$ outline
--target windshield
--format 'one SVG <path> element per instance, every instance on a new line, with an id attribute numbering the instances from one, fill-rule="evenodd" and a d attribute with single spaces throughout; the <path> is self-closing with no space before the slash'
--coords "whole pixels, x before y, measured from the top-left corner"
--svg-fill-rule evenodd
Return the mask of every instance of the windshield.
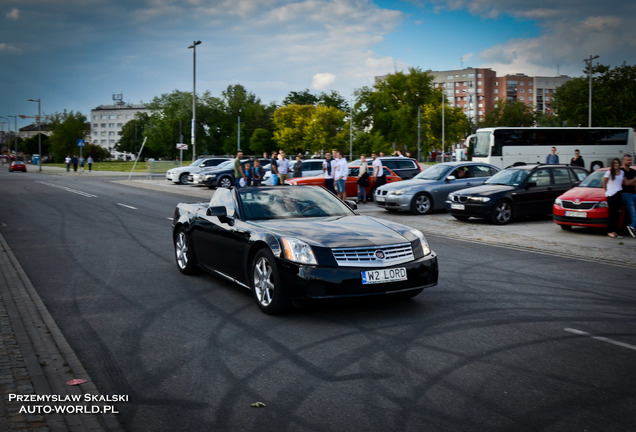
<path id="1" fill-rule="evenodd" d="M 224 162 L 223 162 L 215 167 L 211 167 L 214 169 L 224 169 L 232 167 L 234 163 L 234 160 L 229 160 Z"/>
<path id="2" fill-rule="evenodd" d="M 434 165 L 426 169 L 414 177 L 414 179 L 431 180 L 440 180 L 444 177 L 451 167 L 448 165 L 444 165 L 440 164 L 438 165 Z"/>
<path id="3" fill-rule="evenodd" d="M 603 188 L 603 178 L 607 170 L 603 170 L 601 171 L 596 171 L 584 179 L 578 186 L 582 187 Z"/>
<path id="4" fill-rule="evenodd" d="M 289 187 L 264 187 L 242 188 L 238 190 L 242 205 L 245 220 L 322 217 L 335 216 L 349 216 L 354 214 L 351 209 L 322 187 L 302 186 L 291 186 Z"/>
<path id="5" fill-rule="evenodd" d="M 491 132 L 481 132 L 477 131 L 475 138 L 475 147 L 473 153 L 473 157 L 487 157 L 490 155 L 491 137 L 492 136 Z"/>
<path id="6" fill-rule="evenodd" d="M 501 171 L 494 175 L 483 184 L 499 185 L 518 186 L 522 184 L 529 175 L 529 170 L 521 169 L 506 169 Z"/>
<path id="7" fill-rule="evenodd" d="M 202 158 L 198 159 L 191 163 L 191 166 L 198 166 L 205 160 L 207 159 L 205 158 Z"/>

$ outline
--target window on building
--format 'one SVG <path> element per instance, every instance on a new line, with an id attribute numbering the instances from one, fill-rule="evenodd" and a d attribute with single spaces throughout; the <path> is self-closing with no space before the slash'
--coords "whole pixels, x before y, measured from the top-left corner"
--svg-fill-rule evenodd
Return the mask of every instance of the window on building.
<path id="1" fill-rule="evenodd" d="M 497 94 L 498 94 L 498 89 L 494 89 L 494 93 Z"/>
<path id="2" fill-rule="evenodd" d="M 528 93 L 533 93 L 533 89 L 528 89 Z"/>
<path id="3" fill-rule="evenodd" d="M 101 128 L 105 128 L 106 127 L 106 123 L 102 123 L 100 124 Z"/>

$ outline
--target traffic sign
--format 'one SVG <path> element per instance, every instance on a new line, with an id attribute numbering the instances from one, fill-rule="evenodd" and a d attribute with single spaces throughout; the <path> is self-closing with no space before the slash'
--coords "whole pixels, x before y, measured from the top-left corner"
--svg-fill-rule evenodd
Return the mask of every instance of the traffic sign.
<path id="1" fill-rule="evenodd" d="M 182 150 L 188 150 L 188 144 L 182 143 L 177 143 L 176 146 L 177 149 Z"/>
<path id="2" fill-rule="evenodd" d="M 84 147 L 85 145 L 85 140 L 83 139 L 78 139 L 77 142 L 78 147 Z"/>

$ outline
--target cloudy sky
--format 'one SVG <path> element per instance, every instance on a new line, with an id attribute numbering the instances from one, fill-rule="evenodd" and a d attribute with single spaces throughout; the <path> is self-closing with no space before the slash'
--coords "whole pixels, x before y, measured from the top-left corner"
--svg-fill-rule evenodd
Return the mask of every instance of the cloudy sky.
<path id="1" fill-rule="evenodd" d="M 187 48 L 197 39 L 197 92 L 208 90 L 217 97 L 228 85 L 241 84 L 265 103 L 280 102 L 291 91 L 337 91 L 348 99 L 356 88 L 372 85 L 374 77 L 415 66 L 424 70 L 443 70 L 467 67 L 490 67 L 500 75 L 508 73 L 582 76 L 585 58 L 592 54 L 601 56 L 597 61 L 605 65 L 636 64 L 636 2 L 621 0 L 562 0 L 557 2 L 544 0 L 269 0 L 0 0 L 0 116 L 37 114 L 37 104 L 26 100 L 40 98 L 43 113 L 78 111 L 88 116 L 92 107 L 112 103 L 112 95 L 121 93 L 126 103 L 149 102 L 153 97 L 176 90 L 192 91 L 193 50 Z M 0 128 L 6 129 L 5 119 L 0 118 Z M 31 121 L 20 120 L 19 127 Z"/>

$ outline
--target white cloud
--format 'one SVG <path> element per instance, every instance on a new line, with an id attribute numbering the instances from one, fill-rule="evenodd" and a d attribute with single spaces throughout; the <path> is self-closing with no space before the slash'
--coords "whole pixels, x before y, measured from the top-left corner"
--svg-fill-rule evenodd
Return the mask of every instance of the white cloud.
<path id="1" fill-rule="evenodd" d="M 19 9 L 17 8 L 13 8 L 6 14 L 6 18 L 13 20 L 17 20 L 19 17 Z"/>
<path id="2" fill-rule="evenodd" d="M 313 76 L 312 87 L 315 90 L 322 91 L 328 89 L 332 85 L 336 78 L 335 74 L 329 73 L 318 73 Z"/>

